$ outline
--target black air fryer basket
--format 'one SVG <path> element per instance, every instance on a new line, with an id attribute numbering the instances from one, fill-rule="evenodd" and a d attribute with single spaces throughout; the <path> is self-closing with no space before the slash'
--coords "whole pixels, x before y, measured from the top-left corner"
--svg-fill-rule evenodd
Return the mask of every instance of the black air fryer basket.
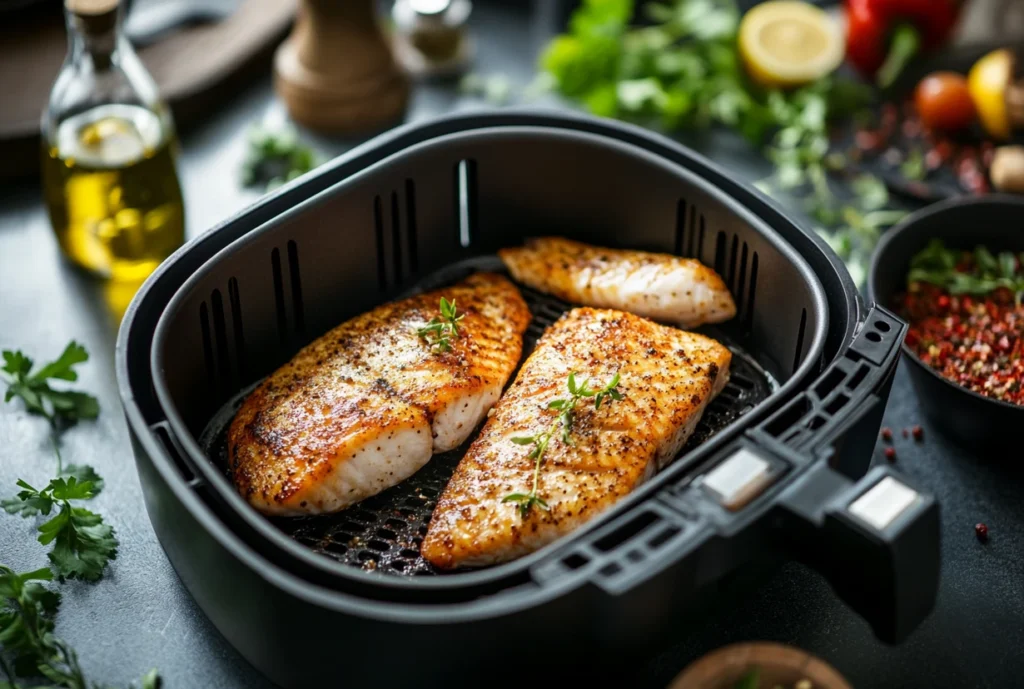
<path id="1" fill-rule="evenodd" d="M 816 566 L 885 641 L 898 642 L 919 624 L 933 606 L 938 578 L 938 505 L 887 466 L 867 471 L 906 326 L 881 307 L 864 308 L 846 271 L 819 239 L 797 227 L 768 202 L 687 149 L 636 128 L 594 119 L 535 113 L 497 113 L 452 118 L 390 132 L 283 189 L 194 241 L 166 262 L 137 296 L 120 331 L 117 360 L 121 390 L 151 521 L 180 578 L 215 625 L 251 663 L 284 687 L 429 685 L 441 681 L 482 685 L 522 683 L 508 662 L 550 680 L 583 669 L 593 675 L 631 667 L 698 621 L 693 611 L 739 572 L 782 555 Z M 527 558 L 488 569 L 437 575 L 419 556 L 418 548 L 436 498 L 465 448 L 436 457 L 412 479 L 336 516 L 271 521 L 240 499 L 224 473 L 222 431 L 244 394 L 306 343 L 351 316 L 395 297 L 455 281 L 473 270 L 501 268 L 493 252 L 543 234 L 699 258 L 724 276 L 740 310 L 734 321 L 707 331 L 735 351 L 733 380 L 709 410 L 682 457 L 603 517 Z M 527 346 L 570 305 L 524 289 L 533 315 Z"/>

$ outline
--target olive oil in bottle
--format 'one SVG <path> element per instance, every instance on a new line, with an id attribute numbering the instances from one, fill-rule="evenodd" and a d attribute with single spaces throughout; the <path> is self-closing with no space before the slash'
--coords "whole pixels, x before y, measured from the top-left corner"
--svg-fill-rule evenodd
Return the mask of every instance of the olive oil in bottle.
<path id="1" fill-rule="evenodd" d="M 42 174 L 45 200 L 61 250 L 73 262 L 94 273 L 114 280 L 139 281 L 150 273 L 184 241 L 184 213 L 182 195 L 175 167 L 175 137 L 169 110 L 158 97 L 155 86 L 120 31 L 117 0 L 65 0 L 70 45 L 68 57 L 55 84 L 43 122 L 43 149 Z"/>

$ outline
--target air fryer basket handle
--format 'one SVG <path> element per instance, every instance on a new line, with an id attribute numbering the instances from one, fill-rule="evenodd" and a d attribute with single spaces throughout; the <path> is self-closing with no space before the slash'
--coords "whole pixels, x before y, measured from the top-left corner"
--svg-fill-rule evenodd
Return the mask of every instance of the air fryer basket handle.
<path id="1" fill-rule="evenodd" d="M 889 467 L 877 467 L 856 484 L 822 462 L 811 469 L 782 499 L 779 537 L 794 556 L 820 571 L 839 595 L 870 624 L 877 637 L 887 643 L 900 643 L 924 620 L 933 608 L 937 594 L 940 563 L 939 548 L 939 508 L 934 498 L 918 489 Z"/>
<path id="2" fill-rule="evenodd" d="M 780 498 L 779 540 L 799 559 L 806 561 L 824 574 L 838 594 L 869 622 L 877 636 L 890 644 L 902 641 L 931 612 L 937 592 L 939 565 L 939 508 L 933 497 L 914 486 L 890 467 L 877 467 L 859 479 L 869 463 L 907 325 L 881 307 L 872 306 L 853 345 L 805 393 L 801 408 L 810 410 L 789 426 L 785 408 L 752 433 L 762 448 L 780 454 L 794 452 L 815 461 Z"/>

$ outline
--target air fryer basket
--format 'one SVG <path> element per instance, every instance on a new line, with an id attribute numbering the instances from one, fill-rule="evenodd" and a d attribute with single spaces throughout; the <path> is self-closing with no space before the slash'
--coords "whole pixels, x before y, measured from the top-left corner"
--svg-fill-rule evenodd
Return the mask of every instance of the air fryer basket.
<path id="1" fill-rule="evenodd" d="M 456 643 L 477 662 L 544 646 L 549 661 L 565 663 L 604 647 L 626 658 L 645 651 L 636 637 L 664 629 L 697 592 L 759 555 L 780 551 L 815 564 L 886 640 L 901 640 L 928 612 L 934 599 L 938 570 L 937 504 L 913 488 L 907 508 L 885 524 L 849 507 L 855 500 L 881 510 L 910 485 L 887 468 L 865 473 L 905 328 L 882 308 L 864 314 L 848 277 L 829 252 L 759 199 L 683 148 L 628 127 L 561 115 L 497 114 L 455 118 L 390 134 L 279 192 L 176 254 L 140 293 L 126 317 L 119 342 L 118 371 L 151 519 L 182 579 L 213 621 L 252 662 L 285 686 L 327 681 L 331 663 L 288 660 L 320 648 L 332 660 L 346 638 L 414 647 L 416 677 L 452 677 L 451 665 L 429 654 Z M 604 245 L 655 250 L 699 258 L 723 275 L 740 309 L 734 321 L 710 331 L 736 353 L 734 381 L 713 406 L 681 458 L 605 516 L 529 557 L 492 569 L 432 576 L 417 547 L 434 501 L 464 448 L 438 457 L 403 485 L 333 517 L 269 521 L 244 504 L 222 472 L 223 429 L 245 392 L 310 340 L 354 314 L 402 294 L 451 282 L 476 269 L 500 268 L 493 252 L 540 234 L 556 234 Z M 726 509 L 702 483 L 712 468 L 753 454 L 770 465 L 771 485 L 740 510 Z M 527 345 L 569 305 L 526 290 L 534 318 Z M 343 659 L 355 678 L 371 678 L 375 658 L 357 652 Z M 244 594 L 265 597 L 270 610 L 254 611 Z M 315 628 L 298 643 L 288 628 Z"/>

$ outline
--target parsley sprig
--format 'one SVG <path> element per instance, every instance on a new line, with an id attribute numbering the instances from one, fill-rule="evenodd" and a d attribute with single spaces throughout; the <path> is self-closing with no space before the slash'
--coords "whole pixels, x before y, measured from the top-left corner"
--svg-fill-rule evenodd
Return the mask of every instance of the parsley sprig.
<path id="1" fill-rule="evenodd" d="M 45 417 L 51 425 L 51 441 L 58 460 L 58 473 L 60 473 L 62 460 L 57 439 L 59 431 L 83 419 L 95 419 L 99 413 L 99 403 L 95 397 L 85 392 L 52 387 L 52 381 L 76 382 L 79 377 L 74 367 L 89 360 L 88 353 L 82 345 L 72 340 L 58 358 L 33 371 L 34 361 L 19 350 L 6 350 L 2 352 L 3 365 L 0 369 L 0 381 L 5 382 L 7 387 L 4 397 L 5 403 L 15 399 L 21 399 L 29 413 Z"/>
<path id="2" fill-rule="evenodd" d="M 567 381 L 568 398 L 558 399 L 549 402 L 548 408 L 559 412 L 550 427 L 544 431 L 531 436 L 518 436 L 511 439 L 513 443 L 524 446 L 533 445 L 528 457 L 535 461 L 531 491 L 527 493 L 514 493 L 507 495 L 502 499 L 502 503 L 513 503 L 518 506 L 521 516 L 524 520 L 535 506 L 545 511 L 549 510 L 548 503 L 538 495 L 539 474 L 547 448 L 553 436 L 560 430 L 562 442 L 566 445 L 575 445 L 572 434 L 576 406 L 583 398 L 594 398 L 594 409 L 599 409 L 606 397 L 616 401 L 624 398 L 618 389 L 621 376 L 617 372 L 606 385 L 596 389 L 591 388 L 589 379 L 577 385 L 575 372 L 570 372 Z"/>
<path id="3" fill-rule="evenodd" d="M 0 501 L 0 506 L 8 513 L 28 518 L 40 515 L 51 518 L 38 526 L 38 542 L 52 547 L 49 557 L 53 567 L 20 574 L 0 563 L 0 689 L 24 689 L 42 686 L 34 681 L 26 684 L 24 680 L 45 679 L 47 689 L 113 689 L 86 679 L 74 649 L 53 634 L 54 618 L 60 603 L 60 594 L 44 585 L 54 579 L 54 569 L 59 579 L 79 578 L 89 581 L 98 580 L 111 559 L 115 558 L 118 544 L 112 527 L 104 522 L 101 516 L 72 503 L 94 498 L 103 489 L 103 481 L 91 467 L 83 465 L 61 466 L 58 435 L 62 429 L 80 419 L 96 418 L 100 410 L 96 397 L 80 391 L 54 389 L 49 382 L 54 380 L 77 381 L 75 366 L 88 360 L 88 354 L 81 345 L 71 342 L 58 359 L 33 372 L 33 361 L 19 351 L 4 351 L 1 379 L 7 382 L 6 402 L 20 398 L 29 412 L 45 417 L 50 423 L 50 435 L 58 459 L 57 476 L 40 490 L 20 478 L 16 484 L 21 489 L 15 497 Z M 140 689 L 159 689 L 161 681 L 155 669 L 142 677 Z"/>
<path id="4" fill-rule="evenodd" d="M 15 498 L 0 501 L 0 507 L 11 514 L 19 514 L 26 518 L 38 515 L 49 516 L 56 508 L 56 514 L 38 527 L 38 541 L 44 545 L 54 544 L 49 557 L 61 578 L 79 578 L 89 581 L 97 581 L 110 560 L 116 557 L 118 544 L 112 527 L 104 522 L 101 516 L 84 508 L 72 506 L 72 501 L 90 500 L 101 490 L 93 480 L 80 480 L 73 475 L 67 478 L 60 477 L 52 479 L 44 489 L 37 489 L 23 480 L 18 480 L 17 485 L 22 489 Z M 95 475 L 89 468 L 88 473 Z"/>
<path id="5" fill-rule="evenodd" d="M 665 0 L 644 5 L 648 21 L 633 25 L 635 0 L 584 0 L 573 14 L 568 31 L 552 40 L 541 58 L 541 66 L 552 79 L 558 92 L 598 115 L 630 120 L 672 131 L 695 130 L 711 126 L 734 130 L 761 148 L 774 166 L 773 174 L 757 185 L 765 192 L 801 203 L 824 237 L 848 264 L 859 284 L 869 255 L 884 228 L 901 219 L 902 213 L 883 209 L 889 199 L 877 177 L 861 174 L 854 180 L 853 196 L 833 183 L 833 178 L 848 176 L 848 160 L 830 148 L 829 123 L 862 112 L 873 96 L 869 87 L 844 78 L 828 77 L 789 91 L 759 87 L 748 78 L 739 57 L 738 30 L 741 14 L 735 0 Z"/>
<path id="6" fill-rule="evenodd" d="M 54 618 L 61 601 L 60 594 L 47 588 L 45 584 L 53 579 L 53 573 L 47 568 L 20 574 L 0 563 L 0 676 L 0 689 L 14 689 L 39 685 L 20 682 L 18 678 L 46 678 L 49 688 L 58 687 L 65 689 L 111 689 L 104 685 L 88 682 L 74 650 L 65 642 L 54 635 Z M 156 670 L 151 670 L 142 678 L 140 689 L 159 689 L 161 681 Z"/>
<path id="7" fill-rule="evenodd" d="M 78 378 L 75 366 L 88 360 L 88 354 L 83 346 L 72 340 L 57 359 L 44 365 L 33 373 L 33 360 L 18 350 L 1 352 L 4 363 L 0 370 L 4 373 L 7 385 L 4 401 L 8 402 L 17 397 L 21 399 L 30 413 L 45 416 L 52 424 L 71 423 L 81 419 L 95 419 L 99 412 L 99 404 L 94 396 L 79 391 L 54 389 L 49 382 L 57 380 L 75 382 Z"/>
<path id="8" fill-rule="evenodd" d="M 441 352 L 451 351 L 451 340 L 458 339 L 458 324 L 466 316 L 457 314 L 456 299 L 449 301 L 441 296 L 439 306 L 441 316 L 432 318 L 427 324 L 416 331 L 418 336 L 427 341 L 430 346 Z"/>
<path id="9" fill-rule="evenodd" d="M 914 283 L 925 282 L 942 287 L 951 294 L 983 295 L 1000 288 L 1006 288 L 1013 292 L 1018 303 L 1024 298 L 1024 252 L 1018 255 L 1008 251 L 994 255 L 985 246 L 977 246 L 972 253 L 947 248 L 941 240 L 934 239 L 911 259 L 910 270 L 907 276 L 908 287 Z M 966 266 L 961 270 L 961 264 L 966 262 Z"/>

